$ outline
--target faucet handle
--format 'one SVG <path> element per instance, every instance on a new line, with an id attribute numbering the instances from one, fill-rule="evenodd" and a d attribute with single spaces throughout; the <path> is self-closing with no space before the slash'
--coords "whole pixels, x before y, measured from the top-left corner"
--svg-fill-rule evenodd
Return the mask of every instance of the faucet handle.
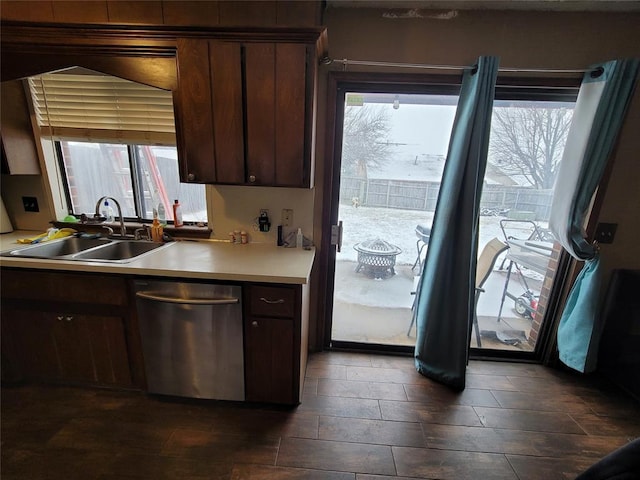
<path id="1" fill-rule="evenodd" d="M 112 228 L 106 225 L 101 225 L 101 228 L 103 228 L 107 230 L 107 234 L 108 236 L 112 236 L 114 232 Z"/>
<path id="2" fill-rule="evenodd" d="M 138 228 L 134 231 L 134 239 L 136 240 L 140 240 L 143 238 L 147 239 L 145 240 L 150 240 L 150 227 L 147 225 L 142 226 L 144 227 Z"/>

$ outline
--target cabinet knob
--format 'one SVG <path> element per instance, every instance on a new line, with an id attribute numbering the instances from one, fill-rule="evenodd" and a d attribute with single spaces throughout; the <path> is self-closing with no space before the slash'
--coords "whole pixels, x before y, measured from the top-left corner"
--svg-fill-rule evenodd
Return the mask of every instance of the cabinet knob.
<path id="1" fill-rule="evenodd" d="M 190 172 L 187 176 L 187 180 L 190 181 L 195 181 L 196 177 L 195 174 L 191 173 Z"/>
<path id="2" fill-rule="evenodd" d="M 73 317 L 71 316 L 66 316 L 65 319 L 67 322 L 71 322 L 73 319 Z"/>
<path id="3" fill-rule="evenodd" d="M 255 175 L 250 175 L 249 178 L 249 182 L 251 183 L 255 183 L 256 179 Z"/>
<path id="4" fill-rule="evenodd" d="M 253 326 L 251 327 L 255 327 L 254 328 L 259 326 L 258 322 L 256 321 L 252 321 L 251 325 Z"/>
<path id="5" fill-rule="evenodd" d="M 61 321 L 65 318 L 62 316 L 58 316 L 55 318 L 59 321 Z"/>

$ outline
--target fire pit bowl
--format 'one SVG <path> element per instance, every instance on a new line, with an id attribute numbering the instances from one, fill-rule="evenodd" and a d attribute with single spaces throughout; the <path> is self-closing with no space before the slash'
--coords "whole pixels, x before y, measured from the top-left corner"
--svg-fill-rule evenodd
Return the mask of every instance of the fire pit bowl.
<path id="1" fill-rule="evenodd" d="M 389 277 L 395 275 L 395 270 L 396 256 L 402 252 L 400 248 L 381 239 L 377 238 L 356 244 L 354 248 L 358 253 L 358 265 L 355 270 L 357 274 L 364 266 L 364 273 L 373 278 L 377 278 L 384 279 Z"/>

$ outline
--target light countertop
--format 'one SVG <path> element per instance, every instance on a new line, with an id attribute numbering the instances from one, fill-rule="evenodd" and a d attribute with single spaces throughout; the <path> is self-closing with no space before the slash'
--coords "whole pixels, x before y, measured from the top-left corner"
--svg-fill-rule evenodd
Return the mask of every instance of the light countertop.
<path id="1" fill-rule="evenodd" d="M 270 244 L 254 243 L 243 245 L 221 241 L 193 240 L 175 241 L 164 247 L 126 263 L 114 263 L 87 261 L 38 259 L 0 256 L 0 266 L 38 269 L 151 276 L 217 280 L 294 284 L 304 284 L 308 283 L 316 249 L 307 250 L 279 247 Z M 41 232 L 16 231 L 0 235 L 0 252 L 28 246 L 16 243 L 16 239 L 31 237 Z"/>

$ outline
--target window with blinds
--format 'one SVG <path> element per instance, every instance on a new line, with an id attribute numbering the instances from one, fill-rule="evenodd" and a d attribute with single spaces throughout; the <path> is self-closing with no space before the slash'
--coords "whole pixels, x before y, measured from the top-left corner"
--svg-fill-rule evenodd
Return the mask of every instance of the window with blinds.
<path id="1" fill-rule="evenodd" d="M 126 143 L 140 143 L 158 145 L 175 145 L 175 123 L 172 96 L 172 92 L 83 69 L 74 69 L 62 72 L 51 73 L 29 78 L 29 86 L 37 120 L 42 136 L 97 142 Z"/>
<path id="2" fill-rule="evenodd" d="M 55 149 L 58 176 L 64 189 L 69 214 L 93 214 L 97 199 L 107 195 L 118 200 L 125 221 L 148 222 L 165 212 L 163 221 L 172 222 L 171 214 L 173 201 L 179 199 L 183 209 L 183 221 L 206 224 L 207 220 L 206 196 L 204 185 L 180 183 L 172 92 L 78 67 L 64 71 L 32 77 L 28 80 L 36 120 L 43 138 L 51 139 Z"/>

